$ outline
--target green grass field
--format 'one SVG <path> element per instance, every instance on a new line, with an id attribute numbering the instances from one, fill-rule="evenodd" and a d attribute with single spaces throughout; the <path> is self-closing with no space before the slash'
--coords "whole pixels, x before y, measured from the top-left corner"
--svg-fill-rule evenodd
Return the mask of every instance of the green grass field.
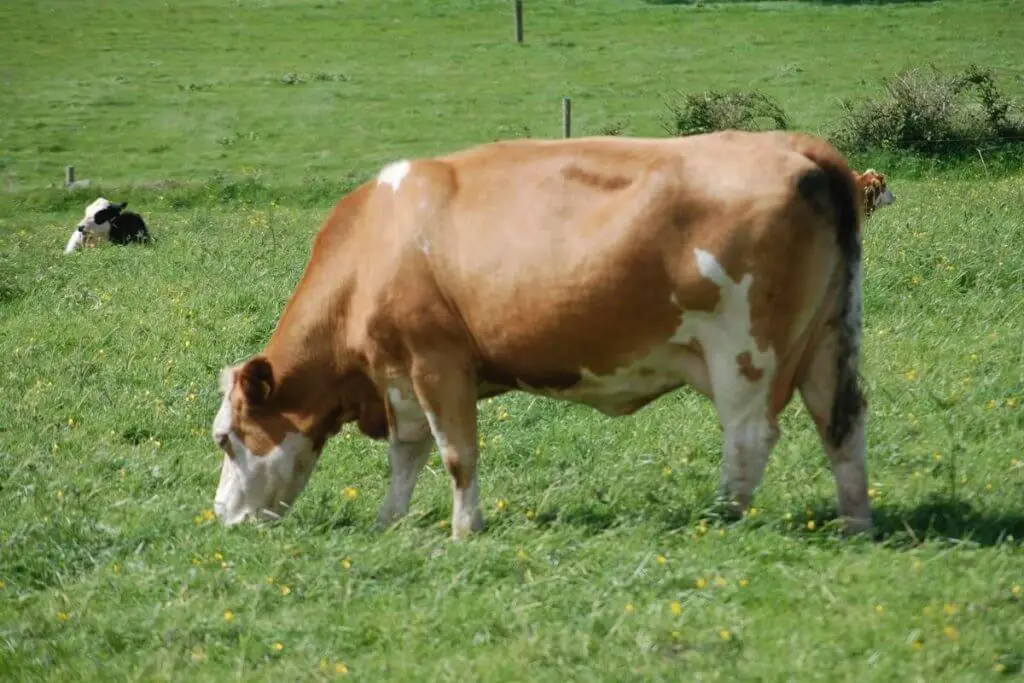
<path id="1" fill-rule="evenodd" d="M 262 348 L 305 263 L 311 239 L 338 192 L 395 158 L 446 151 L 499 137 L 559 135 L 559 98 L 573 96 L 575 132 L 586 133 L 620 121 L 628 133 L 658 136 L 664 98 L 676 90 L 760 88 L 779 100 L 802 130 L 825 131 L 839 111 L 836 98 L 876 92 L 879 78 L 916 63 L 958 69 L 973 61 L 996 69 L 1007 92 L 1020 96 L 1024 23 L 1013 0 L 945 0 L 917 3 L 710 3 L 705 7 L 626 0 L 527 2 L 526 46 L 514 45 L 509 2 L 186 0 L 176 3 L 6 1 L 0 10 L 0 372 L 0 680 L 241 680 L 522 681 L 975 681 L 1024 676 L 1024 171 L 987 175 L 984 162 L 889 180 L 898 200 L 865 225 L 865 368 L 870 401 L 869 462 L 878 538 L 843 540 L 834 528 L 833 481 L 805 412 L 793 403 L 751 516 L 726 526 L 708 517 L 720 463 L 718 426 L 710 404 L 682 390 L 627 418 L 609 420 L 586 408 L 518 394 L 481 403 L 482 490 L 488 529 L 464 544 L 448 541 L 449 485 L 436 454 L 421 477 L 409 519 L 383 535 L 370 531 L 388 476 L 385 449 L 347 429 L 331 443 L 294 512 L 278 524 L 222 529 L 211 517 L 220 461 L 208 433 L 217 405 L 216 372 Z M 158 241 L 150 248 L 96 248 L 66 258 L 60 251 L 85 205 L 101 191 L 143 212 Z M 74 194 L 56 188 L 68 163 L 94 185 Z"/>

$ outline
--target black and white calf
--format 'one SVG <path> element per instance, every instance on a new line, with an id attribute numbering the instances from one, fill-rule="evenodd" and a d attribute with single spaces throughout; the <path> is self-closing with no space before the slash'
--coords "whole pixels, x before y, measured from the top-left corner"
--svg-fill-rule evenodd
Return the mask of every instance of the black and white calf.
<path id="1" fill-rule="evenodd" d="M 114 244 L 127 244 L 133 242 L 149 242 L 149 232 L 141 216 L 136 213 L 122 211 L 128 202 L 113 204 L 101 196 L 86 207 L 84 216 L 67 243 L 64 253 L 71 253 L 90 241 L 97 239 L 105 239 Z"/>

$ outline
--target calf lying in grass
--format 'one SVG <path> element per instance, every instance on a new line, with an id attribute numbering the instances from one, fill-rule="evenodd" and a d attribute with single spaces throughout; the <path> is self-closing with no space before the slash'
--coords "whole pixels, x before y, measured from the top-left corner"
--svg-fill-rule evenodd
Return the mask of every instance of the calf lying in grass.
<path id="1" fill-rule="evenodd" d="M 128 202 L 113 204 L 101 196 L 86 207 L 84 216 L 69 239 L 64 251 L 65 255 L 71 253 L 87 244 L 93 244 L 96 240 L 105 239 L 114 244 L 126 244 L 134 242 L 149 242 L 148 230 L 141 216 L 136 213 L 122 211 Z"/>

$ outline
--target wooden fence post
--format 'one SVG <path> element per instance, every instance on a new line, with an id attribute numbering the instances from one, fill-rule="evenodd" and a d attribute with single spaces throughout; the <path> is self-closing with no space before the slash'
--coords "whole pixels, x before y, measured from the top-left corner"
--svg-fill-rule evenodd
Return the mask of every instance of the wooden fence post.
<path id="1" fill-rule="evenodd" d="M 70 165 L 65 167 L 65 187 L 69 188 L 73 186 L 75 182 L 75 167 Z"/>
<path id="2" fill-rule="evenodd" d="M 515 37 L 518 44 L 523 44 L 523 0 L 514 0 L 515 30 Z"/>
<path id="3" fill-rule="evenodd" d="M 567 97 L 562 97 L 562 127 L 563 137 L 567 138 L 571 137 L 571 99 Z"/>

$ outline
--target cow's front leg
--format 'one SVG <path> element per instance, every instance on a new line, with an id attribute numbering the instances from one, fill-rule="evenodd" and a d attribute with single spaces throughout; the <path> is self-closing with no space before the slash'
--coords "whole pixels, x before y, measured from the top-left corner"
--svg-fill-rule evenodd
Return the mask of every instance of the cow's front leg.
<path id="1" fill-rule="evenodd" d="M 429 435 L 419 441 L 403 442 L 393 437 L 389 443 L 388 454 L 390 470 L 389 487 L 378 514 L 377 528 L 385 528 L 408 513 L 412 495 L 418 477 L 429 456 L 434 439 Z"/>
<path id="2" fill-rule="evenodd" d="M 434 441 L 426 416 L 415 395 L 411 381 L 397 379 L 389 383 L 387 394 L 389 429 L 389 441 L 388 454 L 390 474 L 388 491 L 380 508 L 377 521 L 378 528 L 384 528 L 407 514 L 416 482 L 421 471 L 427 460 Z"/>
<path id="3" fill-rule="evenodd" d="M 483 520 L 479 500 L 477 477 L 477 460 L 476 381 L 472 367 L 467 363 L 458 363 L 446 358 L 422 361 L 414 374 L 414 386 L 446 468 L 452 479 L 453 501 L 452 522 L 452 539 L 456 540 L 483 529 Z"/>

